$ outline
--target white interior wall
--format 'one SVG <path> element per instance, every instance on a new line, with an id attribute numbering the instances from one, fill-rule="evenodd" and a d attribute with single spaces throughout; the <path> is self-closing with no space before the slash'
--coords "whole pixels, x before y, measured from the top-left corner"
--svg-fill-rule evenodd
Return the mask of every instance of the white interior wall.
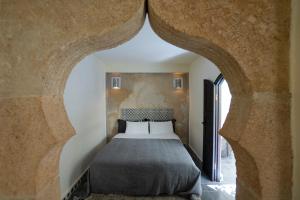
<path id="1" fill-rule="evenodd" d="M 61 190 L 63 198 L 76 181 L 88 167 L 97 149 L 106 143 L 106 125 L 105 80 L 105 66 L 94 56 L 92 55 L 85 58 L 73 68 L 67 81 L 64 93 L 64 102 L 66 111 L 68 115 L 69 119 L 75 130 L 75 134 L 65 145 L 62 150 L 59 169 Z"/>
<path id="2" fill-rule="evenodd" d="M 293 200 L 300 200 L 300 122 L 300 77 L 299 79 L 300 71 L 300 0 L 292 0 L 292 13 L 291 46 L 291 59 L 290 78 L 291 76 L 290 88 L 292 95 L 291 119 L 292 135 L 294 160 L 293 165 Z"/>
<path id="3" fill-rule="evenodd" d="M 189 65 L 171 64 L 150 63 L 135 63 L 121 62 L 123 63 L 115 62 L 108 62 L 110 63 L 105 63 L 106 68 L 105 69 L 106 72 L 110 72 L 111 73 L 115 72 L 130 73 L 168 73 L 177 72 L 188 73 L 189 71 Z"/>
<path id="4" fill-rule="evenodd" d="M 203 121 L 203 105 L 204 79 L 210 80 L 214 82 L 220 73 L 220 72 L 216 65 L 207 59 L 203 57 L 199 57 L 198 59 L 191 64 L 190 69 L 189 83 L 190 91 L 189 93 L 190 97 L 190 107 L 189 118 L 190 122 L 189 135 L 189 145 L 202 161 L 203 141 L 203 127 L 201 122 Z"/>

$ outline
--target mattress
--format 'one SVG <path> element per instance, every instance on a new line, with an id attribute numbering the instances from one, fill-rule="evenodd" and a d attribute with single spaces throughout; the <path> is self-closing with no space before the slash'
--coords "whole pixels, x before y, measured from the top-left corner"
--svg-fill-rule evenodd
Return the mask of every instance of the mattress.
<path id="1" fill-rule="evenodd" d="M 201 196 L 201 173 L 186 150 L 184 146 L 176 134 L 143 134 L 118 134 L 96 155 L 90 167 L 90 190 L 92 193 L 111 194 L 121 194 L 139 196 L 174 195 L 174 194 L 187 196 L 192 195 Z"/>

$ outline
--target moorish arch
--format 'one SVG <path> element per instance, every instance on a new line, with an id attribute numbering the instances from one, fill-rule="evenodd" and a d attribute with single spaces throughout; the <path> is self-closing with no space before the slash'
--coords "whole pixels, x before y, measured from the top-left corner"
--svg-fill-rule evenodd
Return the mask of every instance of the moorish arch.
<path id="1" fill-rule="evenodd" d="M 257 0 L 250 2 L 231 1 L 191 0 L 149 0 L 145 2 L 141 0 L 111 0 L 69 1 L 51 1 L 47 3 L 3 0 L 1 4 L 0 41 L 0 63 L 1 67 L 0 106 L 1 139 L 0 144 L 0 177 L 7 177 L 0 180 L 0 199 L 60 199 L 58 165 L 62 147 L 74 132 L 65 112 L 63 102 L 64 85 L 71 70 L 82 58 L 93 52 L 114 47 L 132 38 L 143 25 L 146 11 L 148 11 L 151 24 L 155 32 L 163 39 L 175 45 L 202 55 L 214 62 L 221 70 L 229 84 L 233 96 L 230 111 L 222 132 L 233 148 L 237 161 L 237 199 L 243 200 L 248 199 L 278 200 L 291 198 L 292 165 L 289 108 L 288 78 L 290 1 Z"/>

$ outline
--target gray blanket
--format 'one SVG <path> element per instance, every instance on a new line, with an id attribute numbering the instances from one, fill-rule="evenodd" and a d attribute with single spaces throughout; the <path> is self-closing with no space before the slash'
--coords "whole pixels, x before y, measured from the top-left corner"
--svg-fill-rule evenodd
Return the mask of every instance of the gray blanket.
<path id="1" fill-rule="evenodd" d="M 143 196 L 168 195 L 174 194 L 183 195 L 201 195 L 201 176 L 200 171 L 195 164 L 183 145 L 179 140 L 167 139 L 132 139 L 116 138 L 104 147 L 96 156 L 90 167 L 90 188 L 92 193 L 111 194 L 119 194 Z"/>

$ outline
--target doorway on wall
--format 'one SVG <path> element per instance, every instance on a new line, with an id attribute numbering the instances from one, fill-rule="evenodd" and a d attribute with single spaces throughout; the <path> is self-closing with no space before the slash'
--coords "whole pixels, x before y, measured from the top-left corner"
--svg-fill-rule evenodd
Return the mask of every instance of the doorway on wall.
<path id="1" fill-rule="evenodd" d="M 203 127 L 204 131 L 203 140 L 203 171 L 210 180 L 214 182 L 219 182 L 223 184 L 228 184 L 228 187 L 235 192 L 236 175 L 236 171 L 235 160 L 234 154 L 230 145 L 225 138 L 220 135 L 219 132 L 223 125 L 227 116 L 230 106 L 231 98 L 231 94 L 227 83 L 222 74 L 220 74 L 214 82 L 210 80 L 204 80 L 204 114 Z"/>
<path id="2" fill-rule="evenodd" d="M 217 154 L 218 156 L 216 160 L 216 181 L 231 184 L 235 184 L 236 180 L 236 172 L 235 159 L 233 151 L 230 145 L 225 138 L 220 135 L 219 132 L 223 125 L 229 111 L 231 99 L 231 94 L 227 82 L 224 78 L 222 74 L 220 74 L 214 83 L 215 87 L 215 131 L 217 134 Z"/>

